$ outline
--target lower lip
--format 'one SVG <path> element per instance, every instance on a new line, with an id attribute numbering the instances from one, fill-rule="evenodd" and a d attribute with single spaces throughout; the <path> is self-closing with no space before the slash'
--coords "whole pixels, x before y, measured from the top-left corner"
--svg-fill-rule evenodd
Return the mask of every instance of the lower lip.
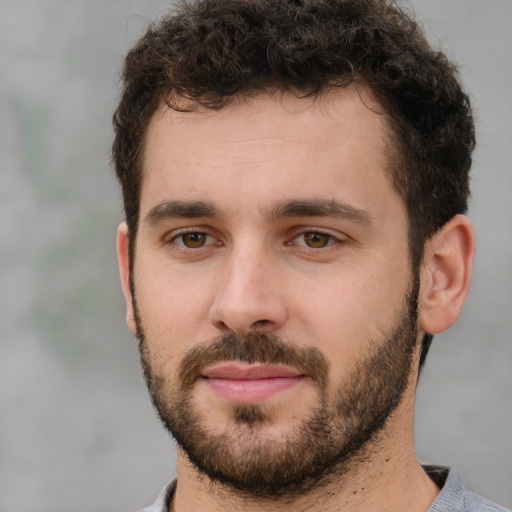
<path id="1" fill-rule="evenodd" d="M 276 395 L 297 385 L 303 380 L 304 376 L 298 376 L 294 377 L 281 377 L 261 379 L 238 380 L 215 378 L 205 378 L 204 381 L 209 388 L 227 400 L 241 404 L 258 403 L 269 399 Z"/>

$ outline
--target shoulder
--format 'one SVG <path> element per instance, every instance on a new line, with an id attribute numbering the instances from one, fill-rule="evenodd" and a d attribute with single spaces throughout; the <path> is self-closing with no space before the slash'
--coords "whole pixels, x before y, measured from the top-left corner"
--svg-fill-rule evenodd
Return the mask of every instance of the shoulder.
<path id="1" fill-rule="evenodd" d="M 469 512 L 510 512 L 509 510 L 486 499 L 480 496 L 470 492 L 466 492 L 466 510 Z"/>
<path id="2" fill-rule="evenodd" d="M 140 510 L 139 512 L 167 512 L 169 508 L 170 503 L 174 495 L 177 481 L 173 480 L 164 487 L 158 496 L 156 500 L 152 505 Z"/>
<path id="3" fill-rule="evenodd" d="M 480 496 L 466 490 L 459 474 L 452 468 L 437 466 L 424 466 L 424 469 L 430 477 L 441 489 L 439 494 L 427 512 L 510 512 L 510 511 Z"/>

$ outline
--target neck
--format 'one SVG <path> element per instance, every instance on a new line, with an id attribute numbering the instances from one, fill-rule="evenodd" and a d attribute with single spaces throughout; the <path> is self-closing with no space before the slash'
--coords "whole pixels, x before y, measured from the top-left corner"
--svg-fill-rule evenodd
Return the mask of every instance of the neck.
<path id="1" fill-rule="evenodd" d="M 275 499 L 260 499 L 240 493 L 200 475 L 183 453 L 178 455 L 178 485 L 171 512 L 223 512 L 230 510 L 253 512 L 301 512 L 306 511 L 325 512 L 386 511 L 406 510 L 410 512 L 426 512 L 437 495 L 439 490 L 426 474 L 418 462 L 415 454 L 412 430 L 407 436 L 405 432 L 395 432 L 398 437 L 391 442 L 390 436 L 396 437 L 387 428 L 378 443 L 373 443 L 341 472 L 331 474 L 305 495 Z"/>

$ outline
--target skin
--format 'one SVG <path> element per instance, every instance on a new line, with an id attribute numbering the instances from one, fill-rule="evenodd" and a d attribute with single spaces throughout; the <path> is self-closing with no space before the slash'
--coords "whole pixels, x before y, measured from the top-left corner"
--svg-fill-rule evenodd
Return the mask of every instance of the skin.
<path id="1" fill-rule="evenodd" d="M 175 386 L 177 368 L 186 351 L 226 333 L 244 334 L 264 330 L 297 345 L 315 347 L 329 360 L 328 401 L 334 401 L 335 386 L 347 379 L 353 366 L 372 350 L 371 342 L 395 326 L 411 284 L 406 209 L 389 179 L 386 117 L 369 108 L 373 97 L 363 89 L 350 88 L 310 101 L 288 94 L 239 99 L 219 111 L 175 112 L 162 105 L 148 128 L 133 279 L 152 366 Z M 413 423 L 419 349 L 415 352 L 414 368 L 402 401 L 368 451 L 365 463 L 354 464 L 349 474 L 291 502 L 260 503 L 246 500 L 198 474 L 185 455 L 178 451 L 178 486 L 173 506 L 175 511 L 258 510 L 426 510 L 439 491 L 417 463 L 414 447 Z M 473 233 L 468 218 L 458 215 L 426 243 L 419 298 L 418 341 L 424 332 L 440 333 L 456 321 L 469 287 L 474 246 Z M 274 406 L 272 422 L 258 426 L 257 435 L 271 441 L 290 431 L 318 401 L 317 388 L 306 378 L 299 383 L 264 399 L 264 403 Z M 194 404 L 209 429 L 233 434 L 232 403 L 200 380 L 193 387 Z M 118 231 L 118 252 L 129 328 L 136 333 L 130 282 L 127 227 L 123 222 Z M 300 202 L 340 205 L 336 212 L 291 211 L 290 204 Z M 176 201 L 181 205 L 202 202 L 214 207 L 192 218 L 177 214 Z M 311 247 L 311 233 L 319 233 L 312 238 L 325 247 Z"/>

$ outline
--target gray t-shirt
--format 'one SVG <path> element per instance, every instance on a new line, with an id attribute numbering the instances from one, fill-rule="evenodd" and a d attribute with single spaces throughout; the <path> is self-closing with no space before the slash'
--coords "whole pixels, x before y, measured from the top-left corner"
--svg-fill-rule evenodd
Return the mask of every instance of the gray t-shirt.
<path id="1" fill-rule="evenodd" d="M 439 494 L 430 507 L 427 512 L 512 512 L 500 506 L 465 489 L 460 476 L 455 470 L 450 468 L 430 465 L 431 466 L 423 466 L 425 470 L 430 477 L 441 489 Z M 143 509 L 139 512 L 167 512 L 171 501 L 175 491 L 177 482 L 174 480 L 164 488 L 153 505 Z"/>
<path id="2" fill-rule="evenodd" d="M 511 512 L 506 509 L 480 496 L 466 490 L 459 474 L 453 469 L 440 466 L 422 466 L 430 477 L 441 489 L 437 497 L 429 508 L 427 512 Z"/>

